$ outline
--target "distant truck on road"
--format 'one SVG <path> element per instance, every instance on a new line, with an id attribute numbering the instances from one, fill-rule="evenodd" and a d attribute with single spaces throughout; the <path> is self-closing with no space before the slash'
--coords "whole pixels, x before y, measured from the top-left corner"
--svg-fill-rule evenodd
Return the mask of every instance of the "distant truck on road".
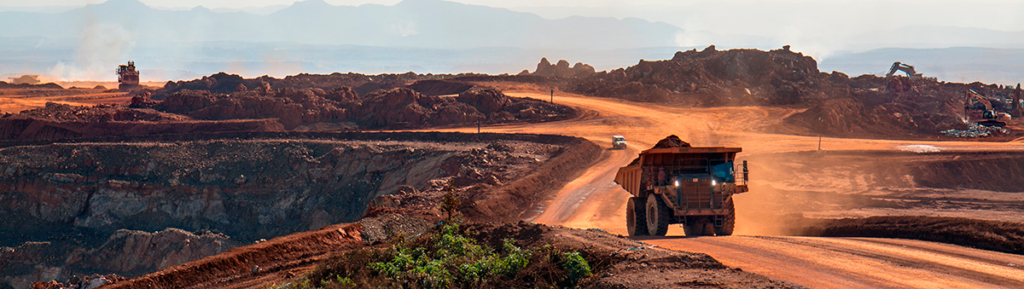
<path id="1" fill-rule="evenodd" d="M 626 214 L 627 230 L 630 236 L 665 236 L 669 224 L 681 224 L 687 236 L 714 235 L 724 236 L 732 234 L 735 226 L 735 208 L 732 195 L 747 192 L 748 168 L 745 160 L 742 164 L 742 178 L 738 180 L 735 175 L 734 161 L 741 148 L 719 147 L 693 147 L 674 136 L 670 136 L 651 149 L 642 151 L 637 159 L 617 172 L 615 181 L 633 196 L 627 202 Z"/>
<path id="2" fill-rule="evenodd" d="M 626 149 L 627 145 L 627 143 L 622 135 L 613 135 L 612 138 L 612 148 L 615 149 Z"/>

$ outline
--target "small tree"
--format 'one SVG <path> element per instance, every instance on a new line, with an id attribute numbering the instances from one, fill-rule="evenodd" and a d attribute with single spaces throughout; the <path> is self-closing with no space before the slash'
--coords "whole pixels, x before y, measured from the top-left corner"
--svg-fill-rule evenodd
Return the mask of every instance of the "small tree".
<path id="1" fill-rule="evenodd" d="M 461 203 L 457 196 L 454 194 L 459 190 L 450 181 L 448 186 L 445 188 L 446 192 L 440 205 L 442 211 L 447 212 L 447 217 L 446 221 L 451 221 L 454 216 L 458 213 L 457 211 Z"/>

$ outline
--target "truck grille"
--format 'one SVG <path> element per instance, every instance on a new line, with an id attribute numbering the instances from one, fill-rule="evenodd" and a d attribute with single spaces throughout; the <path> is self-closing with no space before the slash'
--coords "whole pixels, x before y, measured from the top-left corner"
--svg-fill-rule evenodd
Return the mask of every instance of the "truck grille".
<path id="1" fill-rule="evenodd" d="M 721 207 L 721 194 L 712 192 L 710 180 L 700 180 L 694 183 L 691 179 L 681 183 L 680 203 L 682 209 L 716 209 L 717 207 Z M 720 200 L 715 200 L 714 205 L 712 201 L 716 198 Z"/>

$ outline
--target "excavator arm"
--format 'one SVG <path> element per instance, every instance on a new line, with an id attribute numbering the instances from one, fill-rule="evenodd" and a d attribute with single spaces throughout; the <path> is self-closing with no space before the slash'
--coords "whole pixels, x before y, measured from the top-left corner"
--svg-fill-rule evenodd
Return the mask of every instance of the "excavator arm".
<path id="1" fill-rule="evenodd" d="M 894 62 L 891 67 L 889 72 L 886 75 L 886 77 L 891 77 L 898 71 L 902 71 L 907 74 L 908 77 L 913 78 L 917 78 L 922 77 L 922 73 L 916 73 L 914 66 L 913 66 L 899 62 Z"/>
<path id="2" fill-rule="evenodd" d="M 968 89 L 966 92 L 967 97 L 965 101 L 965 108 L 969 107 L 973 104 L 972 100 L 979 102 L 985 105 L 987 111 L 992 111 L 992 106 L 990 101 L 989 101 L 983 96 L 972 89 Z"/>
<path id="3" fill-rule="evenodd" d="M 964 103 L 965 107 L 964 118 L 969 120 L 969 111 L 973 105 L 973 100 L 982 103 L 985 107 L 982 117 L 984 120 L 976 123 L 986 126 L 995 126 L 1002 127 L 1006 125 L 1006 122 L 999 120 L 999 113 L 993 110 L 992 104 L 983 96 L 972 89 L 968 89 L 965 94 L 966 96 Z"/>

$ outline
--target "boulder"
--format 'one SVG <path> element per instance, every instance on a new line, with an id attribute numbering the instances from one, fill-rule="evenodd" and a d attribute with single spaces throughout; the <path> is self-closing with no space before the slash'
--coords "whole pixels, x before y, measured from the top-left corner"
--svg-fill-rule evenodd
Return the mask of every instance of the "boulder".
<path id="1" fill-rule="evenodd" d="M 457 99 L 460 102 L 473 106 L 481 112 L 488 114 L 504 110 L 504 108 L 510 105 L 511 101 L 506 95 L 496 89 L 488 87 L 474 87 L 460 94 Z"/>

